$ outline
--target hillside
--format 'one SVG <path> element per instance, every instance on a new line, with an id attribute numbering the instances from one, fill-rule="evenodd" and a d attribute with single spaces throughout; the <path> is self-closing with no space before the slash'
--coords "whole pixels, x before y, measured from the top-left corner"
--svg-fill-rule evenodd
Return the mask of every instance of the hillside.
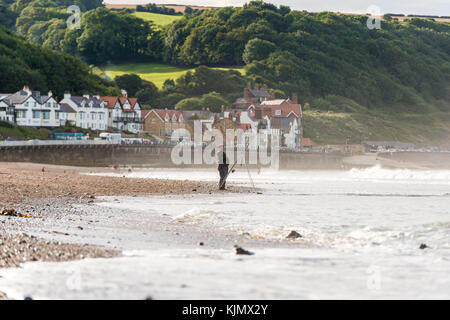
<path id="1" fill-rule="evenodd" d="M 163 87 L 164 81 L 169 79 L 176 80 L 189 71 L 193 71 L 193 68 L 182 68 L 165 64 L 151 63 L 139 63 L 135 64 L 124 64 L 108 66 L 100 68 L 109 79 L 113 79 L 117 76 L 125 74 L 137 74 L 144 80 L 153 82 L 160 89 Z M 243 74 L 245 74 L 244 68 L 214 68 L 212 69 L 227 70 L 236 70 Z"/>
<path id="2" fill-rule="evenodd" d="M 155 25 L 160 26 L 165 26 L 175 21 L 179 20 L 183 16 L 175 15 L 168 15 L 155 13 L 147 12 L 134 12 L 133 15 L 145 21 L 150 21 L 154 23 Z"/>
<path id="3" fill-rule="evenodd" d="M 0 25 L 0 64 L 1 68 L 0 87 L 2 93 L 14 92 L 20 89 L 25 85 L 29 85 L 34 90 L 38 90 L 44 92 L 51 90 L 59 97 L 63 96 L 65 90 L 71 90 L 73 94 L 94 93 L 118 93 L 118 88 L 114 87 L 97 76 L 91 74 L 88 66 L 78 59 L 66 54 L 31 44 L 11 31 Z"/>
<path id="4" fill-rule="evenodd" d="M 450 113 L 446 112 L 435 112 L 424 115 L 407 113 L 392 113 L 370 112 L 362 113 L 328 112 L 321 112 L 309 110 L 304 112 L 303 122 L 304 128 L 304 136 L 310 138 L 315 142 L 321 144 L 358 143 L 369 140 L 382 141 L 399 141 L 415 143 L 419 146 L 432 146 L 436 145 L 446 148 L 450 148 Z"/>
<path id="5" fill-rule="evenodd" d="M 316 14 L 291 10 L 283 5 L 279 7 L 259 1 L 254 1 L 240 8 L 228 8 L 206 11 L 199 16 L 186 16 L 170 26 L 165 35 L 166 49 L 164 59 L 168 62 L 180 65 L 246 65 L 247 75 L 256 82 L 266 84 L 286 96 L 296 91 L 303 102 L 310 102 L 313 108 L 324 110 L 344 111 L 347 105 L 356 106 L 359 110 L 370 109 L 392 109 L 409 112 L 450 111 L 450 24 L 414 19 L 404 22 L 384 21 L 380 30 L 369 30 L 366 25 L 367 17 L 337 14 L 326 12 Z"/>

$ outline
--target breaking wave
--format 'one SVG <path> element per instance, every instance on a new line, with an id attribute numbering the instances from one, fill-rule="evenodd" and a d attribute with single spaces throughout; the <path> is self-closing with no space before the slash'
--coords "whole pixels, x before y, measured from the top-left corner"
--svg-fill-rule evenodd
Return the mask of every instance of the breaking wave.
<path id="1" fill-rule="evenodd" d="M 375 166 L 370 168 L 360 169 L 352 168 L 348 173 L 349 178 L 361 180 L 384 180 L 407 181 L 425 181 L 450 182 L 450 170 L 421 170 L 399 169 L 386 169 L 379 166 Z"/>

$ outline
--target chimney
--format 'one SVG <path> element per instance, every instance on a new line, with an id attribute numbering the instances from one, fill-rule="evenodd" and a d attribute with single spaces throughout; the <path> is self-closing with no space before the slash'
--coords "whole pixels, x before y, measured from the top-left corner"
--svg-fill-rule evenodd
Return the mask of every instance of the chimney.
<path id="1" fill-rule="evenodd" d="M 263 90 L 266 91 L 268 90 L 266 89 L 268 89 L 266 84 L 263 85 Z"/>
<path id="2" fill-rule="evenodd" d="M 121 89 L 121 93 L 123 97 L 128 97 L 127 91 L 123 89 Z"/>
<path id="3" fill-rule="evenodd" d="M 254 85 L 255 90 L 259 90 L 259 84 L 255 83 L 255 87 Z"/>
<path id="4" fill-rule="evenodd" d="M 223 104 L 221 107 L 221 112 L 224 112 L 225 108 Z"/>
<path id="5" fill-rule="evenodd" d="M 247 85 L 247 88 L 250 89 L 251 89 L 251 85 L 250 81 Z"/>
<path id="6" fill-rule="evenodd" d="M 84 94 L 83 97 L 87 99 L 90 99 L 90 95 L 88 94 Z"/>
<path id="7" fill-rule="evenodd" d="M 236 115 L 236 122 L 240 123 L 240 117 L 241 113 L 239 111 Z"/>
<path id="8" fill-rule="evenodd" d="M 67 90 L 64 94 L 64 99 L 70 99 L 71 97 L 71 93 L 68 91 Z"/>
<path id="9" fill-rule="evenodd" d="M 97 92 L 94 96 L 97 100 L 100 100 L 100 96 Z"/>
<path id="10" fill-rule="evenodd" d="M 30 89 L 28 85 L 26 85 L 23 87 L 23 91 L 27 92 L 28 95 L 32 94 L 31 93 Z"/>
<path id="11" fill-rule="evenodd" d="M 272 90 L 271 95 L 271 99 L 274 100 L 275 100 L 275 91 Z"/>
<path id="12" fill-rule="evenodd" d="M 293 93 L 292 96 L 292 100 L 294 104 L 298 104 L 298 97 L 296 93 Z"/>
<path id="13" fill-rule="evenodd" d="M 48 92 L 48 97 L 52 97 L 53 95 L 52 91 L 50 89 Z"/>
<path id="14" fill-rule="evenodd" d="M 248 103 L 249 93 L 249 88 L 244 88 L 244 99 L 247 100 Z"/>

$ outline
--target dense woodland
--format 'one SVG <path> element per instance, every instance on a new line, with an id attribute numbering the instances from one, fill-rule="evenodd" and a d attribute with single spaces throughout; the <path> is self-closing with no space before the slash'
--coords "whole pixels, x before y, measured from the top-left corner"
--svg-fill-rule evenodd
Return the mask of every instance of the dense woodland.
<path id="1" fill-rule="evenodd" d="M 321 110 L 359 112 L 369 109 L 402 111 L 423 113 L 429 111 L 450 111 L 450 24 L 418 19 L 412 19 L 405 22 L 383 21 L 381 30 L 369 30 L 366 25 L 367 17 L 342 15 L 327 12 L 316 14 L 300 11 L 293 11 L 287 6 L 276 6 L 260 1 L 253 1 L 240 8 L 226 8 L 205 11 L 200 14 L 185 14 L 183 18 L 162 29 L 131 15 L 127 10 L 113 11 L 103 8 L 100 0 L 0 0 L 1 23 L 15 30 L 27 40 L 43 47 L 41 55 L 54 55 L 64 60 L 70 57 L 49 50 L 58 50 L 79 58 L 90 64 L 122 63 L 131 61 L 160 62 L 182 66 L 246 66 L 246 78 L 232 71 L 218 71 L 201 68 L 175 81 L 167 81 L 162 91 L 143 81 L 136 93 L 148 104 L 167 107 L 192 108 L 211 104 L 215 109 L 219 103 L 231 103 L 242 91 L 242 87 L 249 81 L 266 84 L 280 96 L 287 96 L 296 91 L 302 103 Z M 26 79 L 40 88 L 58 85 L 43 65 L 53 62 L 42 59 L 40 66 L 44 74 L 37 70 L 27 53 L 20 53 L 16 59 L 22 62 L 13 62 L 15 56 L 5 41 L 18 38 L 2 29 L 0 59 L 9 63 L 12 80 L 0 80 L 11 87 Z M 70 15 L 64 9 L 76 2 L 83 11 L 81 29 L 67 29 L 66 20 Z M 107 84 L 87 76 L 83 83 L 90 84 L 93 80 L 95 90 L 105 89 Z M 88 73 L 87 66 L 76 62 L 83 71 L 80 76 Z M 123 80 L 121 85 L 133 84 L 132 78 Z M 39 50 L 33 46 L 27 46 L 31 50 Z M 24 47 L 26 42 L 17 40 Z M 70 75 L 65 81 L 73 81 Z"/>
<path id="2" fill-rule="evenodd" d="M 21 89 L 24 85 L 28 85 L 34 90 L 38 90 L 45 93 L 51 89 L 61 99 L 66 89 L 78 94 L 88 93 L 113 94 L 117 95 L 121 92 L 115 84 L 106 81 L 91 73 L 88 66 L 77 58 L 71 56 L 67 54 L 59 52 L 46 48 L 31 44 L 11 31 L 0 25 L 0 87 L 3 93 L 11 93 Z"/>

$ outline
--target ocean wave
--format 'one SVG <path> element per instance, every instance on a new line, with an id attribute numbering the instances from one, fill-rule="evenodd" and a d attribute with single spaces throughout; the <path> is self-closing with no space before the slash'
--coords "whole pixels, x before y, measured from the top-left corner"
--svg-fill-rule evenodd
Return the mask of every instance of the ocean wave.
<path id="1" fill-rule="evenodd" d="M 364 180 L 397 180 L 395 181 L 404 180 L 431 181 L 450 182 L 450 170 L 421 170 L 399 169 L 386 169 L 379 166 L 375 166 L 368 168 L 360 169 L 354 168 L 348 171 L 348 177 L 353 179 Z"/>
<path id="2" fill-rule="evenodd" d="M 206 210 L 195 207 L 181 214 L 174 216 L 173 219 L 174 221 L 184 223 L 193 223 L 214 219 L 220 219 L 220 217 L 217 212 L 210 210 Z"/>

